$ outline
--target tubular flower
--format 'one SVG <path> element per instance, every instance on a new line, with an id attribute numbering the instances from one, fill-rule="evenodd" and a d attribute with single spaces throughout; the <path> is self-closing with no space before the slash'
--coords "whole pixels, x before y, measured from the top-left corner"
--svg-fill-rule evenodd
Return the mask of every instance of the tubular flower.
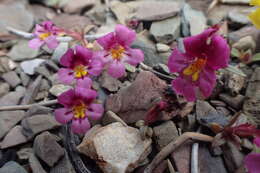
<path id="1" fill-rule="evenodd" d="M 63 108 L 56 109 L 55 112 L 55 117 L 57 121 L 63 124 L 65 124 L 71 121 L 72 121 L 71 127 L 73 132 L 76 133 L 85 133 L 89 128 L 90 130 L 90 123 L 88 119 L 89 118 L 95 120 L 99 119 L 102 115 L 104 110 L 102 105 L 94 102 L 97 95 L 96 91 L 90 89 L 90 88 L 92 84 L 90 79 L 88 79 L 83 82 L 78 85 L 75 89 L 71 89 L 61 94 L 58 98 L 58 102 L 64 106 Z"/>
<path id="2" fill-rule="evenodd" d="M 172 81 L 172 86 L 176 93 L 182 95 L 189 101 L 195 101 L 197 88 L 202 93 L 204 97 L 209 97 L 215 85 L 216 81 L 216 76 L 215 71 L 221 68 L 227 67 L 229 59 L 230 51 L 229 47 L 225 39 L 216 33 L 218 31 L 218 27 L 213 27 L 206 30 L 202 33 L 198 35 L 185 38 L 183 41 L 185 50 L 185 52 L 181 52 L 178 48 L 174 49 L 170 57 L 169 56 L 168 66 L 171 72 L 175 72 L 179 73 L 179 77 Z"/>
<path id="3" fill-rule="evenodd" d="M 260 29 L 260 8 L 257 8 L 256 10 L 249 14 L 249 16 L 248 16 L 251 21 L 256 27 L 258 29 Z M 260 7 L 260 1 L 258 0 L 251 0 L 250 3 L 250 5 L 254 5 L 255 6 Z"/>
<path id="4" fill-rule="evenodd" d="M 90 77 L 94 76 L 98 76 L 101 72 L 103 67 L 101 62 L 97 56 L 90 50 L 81 46 L 76 46 L 74 50 L 70 48 L 65 54 L 61 57 L 60 64 L 64 66 L 66 68 L 61 68 L 58 73 L 59 79 L 66 84 L 71 84 L 73 80 L 83 80 Z"/>
<path id="5" fill-rule="evenodd" d="M 144 60 L 144 56 L 142 51 L 138 49 L 134 49 L 130 48 L 130 46 L 133 42 L 135 40 L 136 36 L 135 32 L 122 25 L 117 25 L 115 29 L 115 32 L 112 32 L 98 39 L 97 42 L 102 46 L 104 50 L 102 51 L 103 61 L 105 64 L 107 68 L 108 72 L 112 77 L 117 78 L 122 77 L 125 73 L 125 68 L 124 63 L 127 63 L 136 66 L 136 65 Z"/>
<path id="6" fill-rule="evenodd" d="M 34 49 L 38 49 L 40 47 L 44 44 L 45 44 L 51 49 L 55 49 L 58 45 L 58 41 L 56 38 L 58 35 L 62 33 L 62 30 L 55 26 L 54 25 L 51 21 L 45 21 L 40 24 L 36 24 L 35 30 L 34 33 L 35 38 L 29 41 L 29 47 Z"/>

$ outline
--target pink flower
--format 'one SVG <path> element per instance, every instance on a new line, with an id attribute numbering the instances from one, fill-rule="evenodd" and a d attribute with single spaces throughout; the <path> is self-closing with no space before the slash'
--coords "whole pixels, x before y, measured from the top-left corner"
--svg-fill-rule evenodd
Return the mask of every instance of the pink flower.
<path id="1" fill-rule="evenodd" d="M 134 49 L 130 48 L 131 44 L 132 44 L 136 37 L 136 36 L 135 32 L 122 25 L 117 25 L 115 29 L 115 32 L 112 32 L 98 39 L 97 41 L 103 48 L 104 49 L 103 54 L 103 62 L 106 64 L 108 72 L 111 76 L 117 78 L 122 77 L 125 73 L 125 68 L 124 63 L 127 63 L 136 66 L 136 65 L 144 60 L 144 56 L 142 51 L 138 49 Z"/>
<path id="2" fill-rule="evenodd" d="M 90 79 L 86 79 L 86 80 L 79 82 L 77 87 L 75 89 L 71 89 L 61 94 L 58 98 L 58 102 L 64 106 L 63 108 L 56 109 L 55 112 L 55 117 L 57 121 L 63 124 L 65 124 L 71 121 L 72 120 L 71 128 L 74 133 L 85 133 L 90 127 L 91 126 L 89 121 L 88 118 L 95 120 L 100 119 L 102 115 L 104 110 L 102 105 L 100 104 L 95 103 L 95 99 L 97 95 L 96 91 L 90 89 L 92 83 Z"/>
<path id="3" fill-rule="evenodd" d="M 67 68 L 61 68 L 58 73 L 59 79 L 66 84 L 70 84 L 74 80 L 83 80 L 90 77 L 94 76 L 98 76 L 101 72 L 103 67 L 101 62 L 97 56 L 90 50 L 81 46 L 76 46 L 74 50 L 70 48 L 61 58 L 60 63 L 62 65 Z"/>
<path id="4" fill-rule="evenodd" d="M 55 26 L 54 25 L 51 21 L 45 21 L 40 24 L 36 24 L 36 28 L 35 29 L 34 34 L 36 38 L 30 40 L 29 45 L 30 48 L 37 49 L 43 45 L 44 44 L 46 44 L 50 49 L 54 49 L 58 46 L 58 42 L 56 38 L 59 33 L 60 35 L 61 31 L 62 30 Z"/>
<path id="5" fill-rule="evenodd" d="M 245 158 L 244 163 L 245 161 L 245 165 L 249 173 L 260 173 L 260 153 L 252 153 L 248 154 Z"/>
<path id="6" fill-rule="evenodd" d="M 198 89 L 202 93 L 204 97 L 209 97 L 211 94 L 216 82 L 216 76 L 215 71 L 221 68 L 227 67 L 229 59 L 230 51 L 229 47 L 225 39 L 216 33 L 219 29 L 217 27 L 213 27 L 206 30 L 202 33 L 198 35 L 185 38 L 183 41 L 184 44 L 185 52 L 183 52 L 177 48 L 173 50 L 168 62 L 168 66 L 171 72 L 175 72 L 179 73 L 179 77 L 172 81 L 172 86 L 176 93 L 182 95 L 189 101 L 195 101 L 196 97 L 196 93 Z"/>
<path id="7" fill-rule="evenodd" d="M 258 147 L 260 148 L 260 133 L 259 131 L 259 136 L 254 139 L 254 144 Z"/>

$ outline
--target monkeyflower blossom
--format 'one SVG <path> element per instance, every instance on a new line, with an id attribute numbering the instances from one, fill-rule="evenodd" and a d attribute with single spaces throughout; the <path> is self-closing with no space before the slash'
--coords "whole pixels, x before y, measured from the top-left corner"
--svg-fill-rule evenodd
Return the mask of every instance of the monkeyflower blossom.
<path id="1" fill-rule="evenodd" d="M 101 118 L 102 114 L 103 114 L 104 110 L 102 105 L 95 102 L 96 97 L 97 95 L 96 91 L 92 90 L 91 88 L 92 82 L 90 79 L 86 79 L 86 80 L 79 82 L 77 86 L 73 89 L 71 89 L 65 92 L 58 96 L 58 102 L 64 106 L 63 108 L 56 109 L 55 112 L 55 117 L 57 121 L 63 124 L 65 124 L 71 121 L 72 121 L 71 126 L 72 131 L 75 133 L 85 133 L 89 128 L 90 130 L 90 123 L 88 119 L 96 120 Z"/>
<path id="2" fill-rule="evenodd" d="M 172 86 L 176 93 L 182 95 L 189 101 L 195 101 L 198 91 L 200 91 L 204 97 L 209 97 L 211 94 L 216 82 L 216 76 L 215 71 L 221 68 L 224 68 L 228 66 L 230 51 L 228 44 L 224 38 L 217 34 L 218 26 L 209 28 L 202 33 L 198 35 L 184 38 L 183 42 L 185 50 L 185 52 L 177 48 L 174 49 L 170 57 L 169 56 L 168 66 L 171 72 L 175 72 L 179 73 L 179 77 L 172 81 Z"/>
<path id="3" fill-rule="evenodd" d="M 249 14 L 249 16 L 248 16 L 251 21 L 255 26 L 257 29 L 260 29 L 260 8 L 257 8 L 257 9 Z M 260 7 L 260 1 L 258 0 L 251 0 L 250 3 L 250 5 L 254 5 L 255 6 Z"/>
<path id="4" fill-rule="evenodd" d="M 29 41 L 29 47 L 34 49 L 38 49 L 40 47 L 44 44 L 46 44 L 50 49 L 54 49 L 57 47 L 59 42 L 58 41 L 56 38 L 58 35 L 62 33 L 62 30 L 57 27 L 50 21 L 45 21 L 40 24 L 36 24 L 35 30 L 33 34 L 36 37 Z"/>
<path id="5" fill-rule="evenodd" d="M 244 163 L 245 161 L 245 165 L 249 173 L 260 173 L 260 153 L 252 153 L 248 154 L 245 158 Z M 254 142 L 258 148 L 259 146 L 260 148 L 260 137 L 256 137 L 258 138 L 255 138 Z"/>
<path id="6" fill-rule="evenodd" d="M 68 49 L 66 53 L 61 57 L 60 64 L 66 68 L 61 68 L 58 72 L 59 79 L 64 83 L 66 84 L 70 84 L 75 80 L 83 80 L 90 77 L 97 76 L 101 73 L 102 69 L 103 68 L 102 63 L 96 55 L 92 51 L 88 49 L 78 45 L 73 50 L 72 48 Z"/>
<path id="7" fill-rule="evenodd" d="M 125 68 L 124 63 L 127 63 L 131 65 L 136 66 L 136 65 L 144 60 L 144 56 L 143 52 L 139 49 L 134 49 L 130 48 L 131 45 L 136 38 L 136 33 L 133 31 L 122 25 L 117 25 L 115 29 L 115 32 L 112 32 L 98 39 L 97 42 L 103 47 L 102 56 L 103 62 L 104 62 L 108 72 L 111 76 L 115 78 L 119 78 L 123 76 L 125 73 Z"/>

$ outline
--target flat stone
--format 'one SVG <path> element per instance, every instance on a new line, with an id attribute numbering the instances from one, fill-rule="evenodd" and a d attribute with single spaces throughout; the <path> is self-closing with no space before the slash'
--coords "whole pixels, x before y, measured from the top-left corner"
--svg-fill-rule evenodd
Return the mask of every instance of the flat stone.
<path id="1" fill-rule="evenodd" d="M 170 47 L 168 45 L 160 43 L 157 43 L 156 46 L 157 51 L 160 53 L 169 52 L 170 51 Z"/>
<path id="2" fill-rule="evenodd" d="M 180 3 L 178 2 L 168 2 L 149 0 L 151 1 L 136 1 L 125 3 L 130 6 L 134 8 L 133 13 L 134 11 L 134 17 L 137 19 L 147 21 L 151 21 L 162 20 L 176 15 L 180 10 Z"/>
<path id="3" fill-rule="evenodd" d="M 203 13 L 203 12 L 192 9 L 189 4 L 185 4 L 182 11 L 183 16 L 182 25 L 182 31 L 184 36 L 188 36 L 189 34 L 193 36 L 199 34 L 205 30 L 207 26 L 206 23 L 207 21 L 205 16 Z"/>
<path id="4" fill-rule="evenodd" d="M 12 161 L 7 162 L 1 169 L 0 167 L 0 173 L 27 173 L 27 171 L 20 165 L 16 162 Z"/>
<path id="5" fill-rule="evenodd" d="M 16 91 L 9 92 L 9 93 L 5 95 L 0 98 L 0 105 L 3 106 L 15 105 L 19 104 L 19 103 L 21 99 L 24 95 L 25 91 L 25 88 L 21 87 L 18 86 L 16 89 Z"/>
<path id="6" fill-rule="evenodd" d="M 4 73 L 7 72 L 14 70 L 17 66 L 17 64 L 8 57 L 7 56 L 4 56 L 0 57 L 0 72 Z"/>
<path id="7" fill-rule="evenodd" d="M 253 51 L 255 50 L 256 46 L 256 45 L 255 41 L 252 36 L 247 36 L 245 37 L 244 37 L 240 39 L 235 43 L 232 46 L 232 47 L 242 51 L 247 51 L 249 49 Z"/>
<path id="8" fill-rule="evenodd" d="M 65 155 L 55 166 L 51 168 L 50 173 L 76 173 L 74 168 L 70 161 L 69 157 L 66 151 L 65 150 Z"/>
<path id="9" fill-rule="evenodd" d="M 196 116 L 197 120 L 198 120 L 206 116 L 210 113 L 214 114 L 218 114 L 214 107 L 211 106 L 208 102 L 199 100 L 196 103 L 196 114 L 197 118 Z"/>
<path id="10" fill-rule="evenodd" d="M 99 80 L 101 87 L 105 88 L 106 89 L 111 92 L 113 92 L 118 91 L 120 87 L 122 84 L 118 79 L 111 77 L 108 73 L 104 72 L 100 77 Z"/>
<path id="11" fill-rule="evenodd" d="M 63 8 L 66 13 L 81 13 L 83 9 L 89 8 L 93 6 L 98 2 L 100 1 L 98 0 L 76 0 L 72 1 L 68 1 L 68 4 L 67 2 L 64 8 Z"/>
<path id="12" fill-rule="evenodd" d="M 130 18 L 134 16 L 133 12 L 134 8 L 130 6 L 125 3 L 118 1 L 111 1 L 111 8 L 112 12 L 116 15 L 117 18 L 120 23 L 125 25 L 127 20 L 132 19 Z"/>
<path id="13" fill-rule="evenodd" d="M 20 65 L 22 69 L 25 73 L 29 75 L 33 75 L 35 72 L 35 68 L 40 66 L 45 60 L 43 59 L 32 59 L 34 60 L 23 61 Z"/>
<path id="14" fill-rule="evenodd" d="M 151 151 L 151 139 L 142 140 L 138 129 L 123 126 L 122 124 L 117 122 L 98 129 L 90 135 L 84 138 L 82 143 L 77 147 L 81 153 L 86 155 L 95 160 L 99 166 L 104 172 L 109 173 L 118 173 L 131 172 L 143 162 Z"/>
<path id="15" fill-rule="evenodd" d="M 30 59 L 34 58 L 39 54 L 39 50 L 35 50 L 28 47 L 28 41 L 26 40 L 20 40 L 17 44 L 12 47 L 10 51 L 7 55 L 9 57 L 13 60 L 16 61 L 21 61 Z"/>
<path id="16" fill-rule="evenodd" d="M 0 12 L 1 10 L 0 17 L 0 32 L 4 34 L 8 34 L 8 32 L 6 29 L 7 26 L 12 27 L 19 30 L 25 31 L 25 32 L 30 30 L 33 26 L 33 15 L 27 10 L 24 2 L 22 1 L 15 1 L 8 3 L 1 3 L 0 6 Z"/>
<path id="17" fill-rule="evenodd" d="M 9 92 L 10 88 L 10 85 L 6 83 L 0 83 L 0 97 L 1 97 Z"/>
<path id="18" fill-rule="evenodd" d="M 10 130 L 4 138 L 0 145 L 1 147 L 1 149 L 3 149 L 15 146 L 21 144 L 25 143 L 29 140 L 22 134 L 22 127 L 19 125 L 16 126 Z"/>
<path id="19" fill-rule="evenodd" d="M 178 131 L 175 125 L 172 121 L 168 121 L 158 126 L 153 127 L 154 137 L 157 144 L 157 148 L 160 150 L 172 141 L 176 139 L 179 135 L 178 136 Z M 172 135 L 169 135 L 170 134 Z"/>
<path id="20" fill-rule="evenodd" d="M 233 108 L 238 110 L 241 109 L 242 106 L 245 99 L 245 96 L 241 95 L 233 96 L 228 95 L 228 94 L 223 93 L 219 95 L 219 98 L 222 100 L 226 103 Z"/>
<path id="21" fill-rule="evenodd" d="M 59 63 L 61 57 L 65 54 L 69 47 L 69 44 L 66 42 L 61 42 L 58 46 L 54 51 L 52 55 L 51 59 L 57 63 Z"/>
<path id="22" fill-rule="evenodd" d="M 176 17 L 169 18 L 161 21 L 153 22 L 150 29 L 150 32 L 156 40 L 158 42 L 164 43 L 166 44 L 170 43 L 176 39 L 179 38 L 180 34 L 180 28 L 181 24 L 180 17 L 176 16 Z"/>
<path id="23" fill-rule="evenodd" d="M 37 4 L 30 4 L 29 9 L 29 11 L 33 14 L 35 21 L 35 23 L 41 23 L 43 21 L 49 20 L 49 17 L 51 17 L 55 16 L 55 12 L 54 9 L 45 7 L 45 6 Z"/>
<path id="24" fill-rule="evenodd" d="M 32 152 L 29 157 L 29 164 L 32 170 L 32 173 L 47 173 L 43 168 L 38 159 Z"/>
<path id="25" fill-rule="evenodd" d="M 49 91 L 52 95 L 57 96 L 58 96 L 64 92 L 72 88 L 71 86 L 60 84 L 56 85 L 53 85 L 50 89 Z"/>
<path id="26" fill-rule="evenodd" d="M 160 79 L 152 73 L 150 72 L 144 71 L 140 73 L 139 73 L 135 80 L 130 86 L 123 88 L 121 88 L 117 94 L 112 95 L 108 96 L 108 97 L 105 104 L 106 110 L 110 110 L 115 113 L 119 115 L 126 123 L 133 123 L 137 121 L 145 118 L 146 113 L 150 107 L 153 100 L 157 98 L 162 96 L 161 94 L 167 86 L 165 82 L 164 81 Z"/>
<path id="27" fill-rule="evenodd" d="M 46 114 L 39 114 L 37 115 L 33 115 L 35 116 L 28 117 L 23 120 L 21 124 L 23 128 L 23 134 L 29 138 L 31 138 L 37 134 L 44 131 L 54 129 L 62 125 L 60 124 L 55 120 L 54 116 L 53 116 Z"/>
<path id="28" fill-rule="evenodd" d="M 17 150 L 17 155 L 20 160 L 28 160 L 31 154 L 33 154 L 33 149 L 31 148 L 21 148 L 18 152 Z"/>
<path id="29" fill-rule="evenodd" d="M 0 114 L 0 139 L 6 135 L 8 131 L 12 129 L 15 125 L 25 117 L 25 112 L 23 111 L 1 111 Z"/>
<path id="30" fill-rule="evenodd" d="M 34 142 L 33 147 L 35 154 L 49 166 L 52 167 L 58 162 L 65 153 L 64 149 L 58 144 L 53 136 L 48 132 L 43 132 L 35 138 Z"/>
<path id="31" fill-rule="evenodd" d="M 259 40 L 260 31 L 253 26 L 246 26 L 242 28 L 233 32 L 231 32 L 228 34 L 228 38 L 231 39 L 229 40 L 235 42 L 239 40 L 244 37 L 248 36 L 252 36 L 256 42 L 257 44 Z"/>
<path id="32" fill-rule="evenodd" d="M 22 83 L 22 85 L 26 87 L 26 85 L 27 87 L 30 81 L 30 77 L 23 72 L 20 72 L 20 76 Z"/>
<path id="33" fill-rule="evenodd" d="M 2 75 L 2 78 L 9 84 L 10 84 L 11 87 L 14 88 L 19 84 L 21 83 L 21 81 L 16 72 L 12 71 L 5 73 Z"/>

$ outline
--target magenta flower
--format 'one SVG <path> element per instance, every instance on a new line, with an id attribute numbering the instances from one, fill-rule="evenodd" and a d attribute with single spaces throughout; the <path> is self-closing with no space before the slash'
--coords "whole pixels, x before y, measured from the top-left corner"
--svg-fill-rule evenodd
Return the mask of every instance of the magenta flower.
<path id="1" fill-rule="evenodd" d="M 254 139 L 254 144 L 258 147 L 260 148 L 260 133 L 259 131 L 259 136 Z"/>
<path id="2" fill-rule="evenodd" d="M 248 171 L 248 173 L 260 173 L 260 153 L 251 153 L 246 156 L 244 161 L 247 169 Z"/>
<path id="3" fill-rule="evenodd" d="M 35 38 L 29 41 L 29 47 L 34 49 L 38 49 L 40 47 L 44 44 L 46 44 L 50 49 L 54 49 L 58 46 L 58 42 L 56 38 L 62 31 L 58 27 L 54 26 L 54 24 L 50 21 L 45 21 L 40 24 L 36 24 L 36 27 L 34 33 Z"/>
<path id="4" fill-rule="evenodd" d="M 115 32 L 112 32 L 98 39 L 97 42 L 103 47 L 104 51 L 102 51 L 103 53 L 103 61 L 106 65 L 109 74 L 113 77 L 117 78 L 122 77 L 125 73 L 125 68 L 124 63 L 127 63 L 136 66 L 136 65 L 144 60 L 144 56 L 142 51 L 138 49 L 134 49 L 130 48 L 131 44 L 132 44 L 136 37 L 136 36 L 135 32 L 122 25 L 117 25 L 115 29 Z"/>
<path id="5" fill-rule="evenodd" d="M 88 118 L 95 120 L 100 119 L 104 111 L 103 106 L 100 104 L 95 103 L 95 99 L 97 95 L 96 91 L 95 91 L 91 89 L 90 90 L 92 83 L 90 79 L 86 79 L 86 80 L 79 82 L 77 87 L 75 89 L 71 89 L 61 94 L 58 98 L 58 102 L 64 106 L 64 108 L 60 108 L 55 110 L 55 117 L 57 121 L 63 124 L 65 124 L 71 121 L 72 121 L 71 127 L 73 132 L 76 133 L 85 133 L 90 127 L 91 126 L 89 121 Z"/>
<path id="6" fill-rule="evenodd" d="M 74 50 L 70 48 L 65 54 L 61 57 L 60 64 L 64 66 L 66 68 L 61 68 L 58 73 L 59 79 L 66 84 L 71 84 L 73 80 L 83 80 L 90 77 L 94 76 L 98 76 L 101 72 L 103 67 L 101 60 L 90 50 L 81 46 L 76 46 Z"/>
<path id="7" fill-rule="evenodd" d="M 189 101 L 195 101 L 197 91 L 200 91 L 204 97 L 209 97 L 211 94 L 216 82 L 216 76 L 215 71 L 221 68 L 227 67 L 229 59 L 230 51 L 229 47 L 225 39 L 216 33 L 219 29 L 217 27 L 213 27 L 206 30 L 202 33 L 198 35 L 185 38 L 183 41 L 185 49 L 185 52 L 183 52 L 177 48 L 173 50 L 168 62 L 168 66 L 171 72 L 175 72 L 179 73 L 179 77 L 172 81 L 172 86 L 176 93 L 182 95 Z"/>

